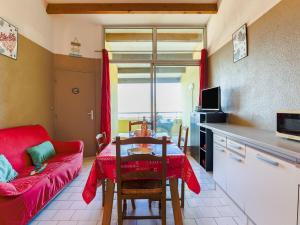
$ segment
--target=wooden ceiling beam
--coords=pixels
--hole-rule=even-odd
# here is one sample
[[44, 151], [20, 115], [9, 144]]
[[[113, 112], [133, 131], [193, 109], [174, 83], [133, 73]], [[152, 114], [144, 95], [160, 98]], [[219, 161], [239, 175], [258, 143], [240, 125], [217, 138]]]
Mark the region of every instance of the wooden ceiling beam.
[[[110, 42], [147, 42], [152, 41], [152, 34], [150, 33], [106, 33], [105, 36], [105, 41]], [[157, 36], [157, 40], [161, 42], [201, 42], [202, 40], [202, 34], [200, 33], [158, 33]]]
[[46, 10], [48, 14], [216, 14], [218, 10], [217, 3], [79, 3], [53, 4], [49, 3]]

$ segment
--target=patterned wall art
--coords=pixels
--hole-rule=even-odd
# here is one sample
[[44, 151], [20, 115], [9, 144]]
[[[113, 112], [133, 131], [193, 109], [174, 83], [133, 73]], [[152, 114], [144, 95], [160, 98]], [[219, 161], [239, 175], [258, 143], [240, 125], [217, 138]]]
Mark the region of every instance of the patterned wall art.
[[1, 54], [14, 59], [17, 59], [18, 41], [18, 29], [14, 26], [10, 24], [6, 21], [4, 19], [0, 18], [0, 54]]
[[248, 52], [247, 33], [247, 25], [245, 24], [237, 30], [232, 36], [233, 46], [233, 61], [236, 62], [248, 56]]

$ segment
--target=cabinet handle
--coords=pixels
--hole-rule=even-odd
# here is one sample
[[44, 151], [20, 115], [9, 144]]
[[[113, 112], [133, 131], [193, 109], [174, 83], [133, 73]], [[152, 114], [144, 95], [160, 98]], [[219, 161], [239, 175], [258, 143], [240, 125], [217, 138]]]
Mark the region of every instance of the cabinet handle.
[[230, 157], [230, 158], [236, 160], [234, 161], [242, 162], [243, 160], [237, 157], [235, 157], [231, 152]]
[[262, 156], [263, 155], [257, 154], [256, 153], [256, 158], [262, 161], [272, 165], [275, 166], [279, 166], [279, 163], [277, 162]]
[[224, 149], [219, 147], [215, 147], [215, 149], [221, 152], [225, 152], [225, 150]]

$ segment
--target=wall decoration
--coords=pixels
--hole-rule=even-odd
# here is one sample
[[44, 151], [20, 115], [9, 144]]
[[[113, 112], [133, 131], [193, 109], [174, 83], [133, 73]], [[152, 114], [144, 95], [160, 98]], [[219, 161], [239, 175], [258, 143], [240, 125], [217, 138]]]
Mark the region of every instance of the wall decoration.
[[4, 19], [0, 18], [0, 54], [1, 54], [14, 59], [17, 59], [18, 39], [18, 29], [14, 26], [10, 24], [6, 21]]
[[245, 24], [237, 30], [232, 36], [233, 46], [233, 61], [236, 62], [248, 56], [248, 52], [247, 33], [247, 25]]
[[75, 38], [74, 41], [71, 42], [71, 51], [69, 55], [72, 56], [77, 57], [81, 57], [80, 52], [81, 45], [78, 40], [79, 39]]

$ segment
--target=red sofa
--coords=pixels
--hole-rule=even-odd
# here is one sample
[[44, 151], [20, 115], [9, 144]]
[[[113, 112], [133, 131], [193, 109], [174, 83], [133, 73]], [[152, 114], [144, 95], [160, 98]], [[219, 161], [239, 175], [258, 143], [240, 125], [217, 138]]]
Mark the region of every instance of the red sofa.
[[[20, 225], [27, 224], [43, 207], [71, 181], [78, 175], [82, 167], [83, 155], [83, 150], [84, 146], [82, 141], [61, 142], [52, 140], [45, 129], [39, 125], [34, 125], [3, 129], [0, 130], [0, 154], [4, 155], [20, 175], [16, 179], [9, 183], [0, 183], [0, 225]], [[51, 141], [54, 146], [56, 152], [56, 156], [47, 161], [48, 165], [44, 171], [38, 175], [30, 176], [30, 172], [34, 169], [30, 156], [27, 154], [26, 149], [44, 142], [45, 141]]]

